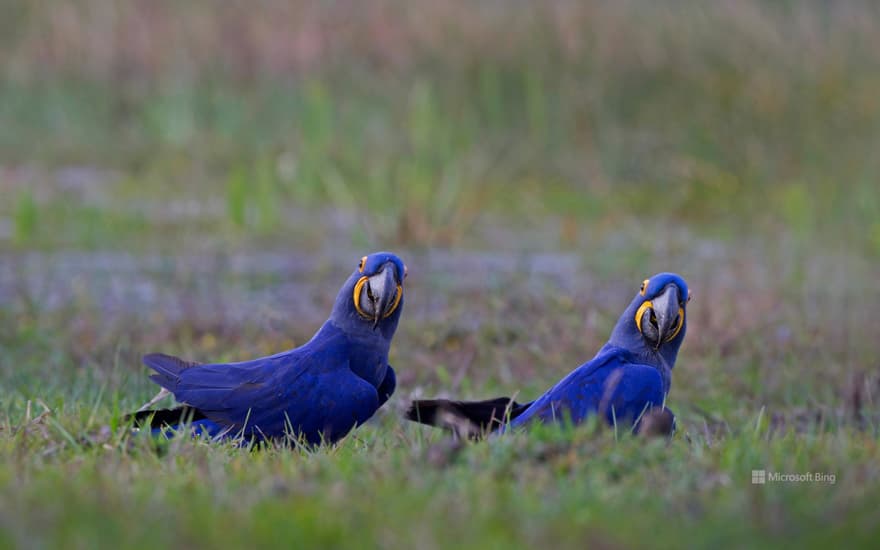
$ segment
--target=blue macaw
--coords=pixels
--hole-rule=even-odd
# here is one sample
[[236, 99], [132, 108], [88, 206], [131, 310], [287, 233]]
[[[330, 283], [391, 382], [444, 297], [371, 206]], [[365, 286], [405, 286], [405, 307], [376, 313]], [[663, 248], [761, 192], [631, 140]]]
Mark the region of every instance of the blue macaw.
[[[643, 414], [654, 408], [665, 411], [665, 399], [670, 389], [671, 373], [687, 329], [686, 309], [691, 295], [683, 277], [670, 273], [660, 273], [644, 281], [639, 290], [614, 327], [609, 340], [592, 359], [577, 368], [533, 402], [520, 404], [506, 397], [474, 402], [443, 400], [414, 401], [407, 412], [407, 419], [446, 428], [476, 438], [488, 431], [499, 432], [522, 427], [535, 422], [562, 422], [581, 423], [591, 415], [600, 414], [609, 424], [630, 426], [637, 431]], [[670, 411], [670, 426], [675, 419]]]
[[397, 376], [388, 362], [389, 348], [404, 306], [403, 284], [407, 274], [405, 264], [394, 254], [382, 252], [363, 257], [338, 294], [329, 318], [311, 339], [300, 347], [270, 356], [237, 363], [197, 364], [164, 354], [148, 354], [143, 359], [144, 364], [156, 372], [150, 378], [184, 405], [172, 410], [140, 410], [134, 416], [136, 423], [149, 425], [154, 431], [189, 423], [194, 432], [218, 438], [241, 437], [248, 440], [277, 439], [292, 436], [313, 444], [338, 441], [353, 428], [366, 422], [387, 400], [395, 390]]

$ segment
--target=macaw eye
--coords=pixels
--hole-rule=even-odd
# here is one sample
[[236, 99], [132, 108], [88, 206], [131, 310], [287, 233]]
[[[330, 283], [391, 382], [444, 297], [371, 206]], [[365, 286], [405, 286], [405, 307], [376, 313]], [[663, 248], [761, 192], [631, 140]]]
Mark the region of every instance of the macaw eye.
[[361, 258], [359, 263], [358, 270], [362, 273], [364, 269], [367, 256], [365, 256]]
[[646, 291], [649, 281], [649, 279], [645, 279], [642, 283], [640, 289], [640, 295], [645, 296]]

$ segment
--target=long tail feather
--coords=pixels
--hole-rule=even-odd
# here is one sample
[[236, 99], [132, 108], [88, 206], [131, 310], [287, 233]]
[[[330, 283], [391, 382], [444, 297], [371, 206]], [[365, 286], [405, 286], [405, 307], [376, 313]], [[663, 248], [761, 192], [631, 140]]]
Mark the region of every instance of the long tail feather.
[[520, 404], [507, 396], [493, 399], [480, 401], [459, 401], [439, 399], [413, 401], [404, 416], [409, 420], [446, 429], [457, 433], [461, 432], [462, 422], [470, 424], [473, 429], [468, 431], [471, 437], [475, 433], [483, 433], [494, 430], [523, 412], [530, 404]]
[[200, 410], [187, 406], [181, 406], [173, 409], [141, 410], [126, 416], [125, 421], [133, 420], [135, 425], [142, 428], [160, 428], [168, 426], [175, 426], [189, 422], [193, 422], [207, 418]]

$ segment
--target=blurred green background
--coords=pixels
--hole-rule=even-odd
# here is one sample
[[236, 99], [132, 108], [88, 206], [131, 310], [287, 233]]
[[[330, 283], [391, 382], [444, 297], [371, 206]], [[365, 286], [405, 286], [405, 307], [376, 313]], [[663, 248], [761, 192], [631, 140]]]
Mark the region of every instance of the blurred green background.
[[516, 217], [518, 229], [563, 221], [558, 239], [527, 243], [534, 247], [577, 248], [585, 234], [630, 223], [668, 223], [728, 238], [787, 236], [845, 246], [860, 254], [880, 255], [880, 207], [876, 192], [880, 74], [875, 6], [871, 2], [721, 3], [587, 3], [413, 2], [272, 2], [189, 3], [83, 0], [64, 4], [4, 1], [0, 50], [0, 154], [3, 165], [3, 247], [162, 247], [168, 234], [194, 234], [193, 226], [222, 232], [221, 245], [262, 242], [308, 247], [323, 235], [300, 231], [296, 219], [322, 208], [338, 209], [357, 220], [352, 244], [523, 247], [524, 242], [490, 243], [480, 224]]
[[[65, 3], [6, 0], [0, 4], [0, 426], [2, 455], [0, 513], [0, 545], [203, 544], [285, 539], [344, 546], [349, 528], [381, 546], [424, 547], [558, 544], [577, 548], [584, 539], [608, 545], [755, 543], [876, 540], [877, 529], [864, 514], [880, 501], [877, 436], [880, 231], [880, 5], [866, 1], [614, 2], [244, 1], [80, 0]], [[327, 455], [278, 451], [256, 460], [246, 452], [182, 441], [163, 458], [129, 444], [119, 416], [142, 402], [153, 388], [138, 365], [141, 353], [160, 350], [198, 360], [238, 360], [304, 343], [325, 317], [341, 281], [365, 253], [385, 249], [398, 252], [409, 266], [406, 311], [391, 354], [399, 379], [398, 393], [377, 421]], [[693, 290], [688, 332], [669, 398], [682, 426], [669, 448], [599, 436], [469, 448], [455, 467], [423, 470], [432, 436], [398, 419], [408, 397], [423, 395], [535, 395], [594, 354], [644, 277], [666, 269], [684, 274]], [[751, 488], [748, 474], [754, 468], [837, 473], [836, 486]], [[409, 534], [377, 527], [381, 515], [363, 495], [380, 494], [395, 522], [415, 526]], [[243, 539], [201, 536], [219, 522], [239, 529]], [[751, 522], [736, 536], [730, 527], [746, 512]], [[449, 530], [418, 509], [451, 518]], [[644, 509], [633, 530], [626, 510]]]

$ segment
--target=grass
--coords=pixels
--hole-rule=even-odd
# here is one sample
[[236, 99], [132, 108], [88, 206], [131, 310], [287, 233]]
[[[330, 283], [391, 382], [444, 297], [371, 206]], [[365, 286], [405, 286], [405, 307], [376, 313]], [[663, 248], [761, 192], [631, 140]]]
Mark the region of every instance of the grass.
[[[879, 502], [876, 264], [880, 255], [880, 165], [880, 52], [877, 7], [868, 2], [610, 3], [556, 2], [511, 10], [491, 3], [375, 2], [354, 11], [345, 3], [263, 2], [260, 8], [85, 0], [64, 7], [7, 1], [0, 11], [0, 187], [0, 265], [0, 547], [295, 546], [312, 547], [679, 547], [870, 546], [879, 534], [872, 514]], [[149, 440], [131, 436], [120, 419], [154, 391], [138, 361], [141, 354], [159, 350], [199, 360], [238, 360], [290, 348], [306, 341], [325, 317], [342, 277], [365, 252], [397, 250], [409, 265], [406, 310], [392, 350], [399, 391], [375, 420], [333, 448], [248, 450], [182, 438], [157, 451]], [[422, 395], [533, 397], [597, 351], [643, 278], [662, 269], [683, 273], [694, 292], [689, 330], [668, 397], [681, 428], [670, 441], [641, 439], [596, 426], [543, 430], [457, 449], [437, 434], [399, 420], [407, 400]], [[751, 470], [834, 474], [835, 483], [751, 483]]]
[[[245, 320], [185, 318], [166, 322], [144, 315], [108, 313], [87, 305], [44, 313], [37, 296], [35, 311], [6, 315], [2, 342], [4, 398], [2, 434], [3, 532], [10, 544], [26, 546], [266, 545], [290, 543], [329, 546], [435, 547], [557, 544], [562, 547], [595, 546], [772, 546], [793, 541], [816, 548], [840, 539], [866, 547], [877, 533], [870, 511], [878, 499], [877, 379], [868, 319], [874, 306], [828, 290], [823, 280], [792, 272], [783, 279], [763, 279], [760, 265], [741, 266], [748, 244], [711, 268], [685, 268], [696, 294], [690, 309], [691, 329], [674, 376], [670, 404], [679, 417], [680, 430], [671, 441], [641, 439], [591, 426], [573, 430], [545, 430], [454, 450], [441, 436], [400, 420], [401, 410], [409, 396], [441, 393], [477, 397], [518, 391], [522, 397], [534, 395], [597, 350], [633, 289], [613, 274], [569, 293], [552, 284], [535, 291], [522, 276], [501, 274], [495, 283], [468, 292], [411, 272], [406, 315], [391, 355], [401, 380], [398, 394], [376, 420], [335, 447], [312, 452], [278, 447], [252, 452], [220, 444], [179, 439], [158, 454], [145, 438], [131, 437], [118, 418], [147, 399], [153, 391], [137, 363], [139, 353], [158, 348], [189, 357], [234, 360], [282, 349], [305, 340], [320, 320], [320, 313], [304, 320], [257, 308], [245, 312]], [[780, 483], [752, 486], [752, 468], [777, 472], [834, 474], [836, 483]], [[248, 309], [236, 289], [243, 285], [270, 286], [279, 298], [287, 295], [272, 278], [224, 281], [223, 310]], [[425, 316], [425, 306], [437, 292], [450, 293], [450, 306]], [[336, 289], [315, 281], [316, 303], [328, 304]], [[195, 290], [180, 282], [168, 290], [180, 298]], [[766, 257], [769, 271], [791, 261]], [[859, 273], [858, 261], [852, 260], [848, 273]]]
[[[608, 434], [555, 434], [470, 447], [447, 466], [426, 465], [427, 446], [386, 422], [381, 432], [371, 429], [335, 448], [309, 454], [283, 449], [255, 453], [189, 441], [174, 446], [160, 459], [144, 444], [128, 447], [112, 441], [99, 449], [69, 453], [72, 460], [49, 468], [38, 465], [8, 485], [16, 494], [8, 500], [19, 520], [5, 533], [22, 545], [80, 546], [105, 541], [136, 547], [158, 544], [206, 546], [268, 546], [305, 543], [324, 546], [432, 547], [557, 544], [562, 547], [643, 545], [649, 536], [653, 546], [749, 545], [760, 539], [767, 545], [794, 542], [818, 548], [842, 537], [857, 546], [869, 544], [876, 532], [869, 510], [860, 505], [876, 500], [876, 490], [860, 485], [858, 479], [877, 474], [866, 463], [877, 459], [876, 451], [866, 450], [852, 436], [832, 432], [814, 433], [809, 443], [794, 444], [792, 436], [768, 441], [752, 430], [711, 447], [703, 441], [663, 443], [626, 438], [616, 441]], [[866, 466], [839, 478], [834, 485], [749, 487], [749, 473], [741, 462], [765, 464], [774, 469], [796, 471], [826, 468], [856, 460]], [[822, 523], [823, 529], [802, 530], [809, 523]], [[39, 529], [48, 522], [55, 526], [49, 533]], [[147, 478], [163, 477], [159, 487]], [[842, 496], [860, 495], [855, 503]], [[41, 494], [54, 494], [48, 503]]]

